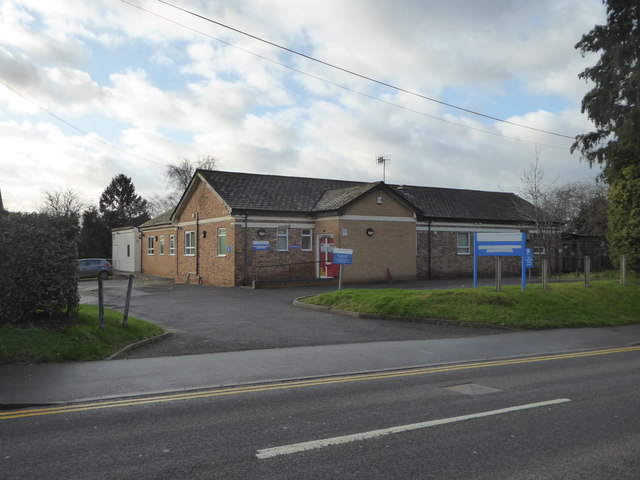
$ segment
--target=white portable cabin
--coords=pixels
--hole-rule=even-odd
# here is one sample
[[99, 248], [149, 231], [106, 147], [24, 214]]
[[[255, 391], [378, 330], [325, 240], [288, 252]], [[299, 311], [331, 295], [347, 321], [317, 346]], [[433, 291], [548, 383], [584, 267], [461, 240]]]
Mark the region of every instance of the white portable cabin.
[[112, 230], [112, 265], [113, 269], [119, 272], [132, 273], [139, 273], [141, 270], [141, 239], [140, 232], [137, 227], [125, 227]]

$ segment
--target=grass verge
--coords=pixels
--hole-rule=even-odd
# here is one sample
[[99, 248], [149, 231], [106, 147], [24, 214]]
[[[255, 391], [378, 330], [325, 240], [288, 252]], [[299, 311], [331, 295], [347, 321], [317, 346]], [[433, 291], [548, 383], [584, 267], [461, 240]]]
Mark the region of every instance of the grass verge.
[[304, 299], [306, 303], [362, 313], [413, 318], [426, 318], [455, 320], [465, 323], [477, 323], [515, 328], [534, 329], [605, 326], [640, 323], [640, 280], [633, 280], [623, 287], [617, 281], [594, 281], [589, 288], [580, 283], [564, 283], [550, 284], [548, 290], [543, 291], [540, 285], [529, 285], [524, 293], [517, 287], [504, 287], [500, 293], [491, 287], [453, 290], [426, 290], [414, 291], [397, 289], [367, 290], [347, 289]]
[[54, 328], [35, 326], [20, 328], [8, 326], [0, 327], [0, 364], [16, 364], [54, 362], [102, 360], [129, 344], [163, 333], [162, 328], [134, 317], [129, 317], [127, 328], [122, 328], [122, 313], [105, 309], [105, 329], [99, 329], [98, 306], [81, 305], [75, 316], [75, 320]]

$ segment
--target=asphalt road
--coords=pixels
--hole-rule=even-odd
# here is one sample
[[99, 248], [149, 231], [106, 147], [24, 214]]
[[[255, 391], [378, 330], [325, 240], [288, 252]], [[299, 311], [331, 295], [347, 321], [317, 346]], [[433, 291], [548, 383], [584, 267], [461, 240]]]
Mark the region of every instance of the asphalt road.
[[[128, 353], [124, 358], [140, 358], [290, 347], [405, 340], [421, 340], [462, 337], [504, 333], [506, 330], [428, 324], [356, 318], [299, 308], [292, 305], [294, 298], [335, 290], [336, 286], [255, 290], [247, 288], [227, 288], [177, 285], [164, 281], [147, 281], [135, 279], [129, 314], [158, 324], [173, 334], [162, 341]], [[105, 307], [122, 311], [125, 302], [126, 279], [117, 277], [104, 282]], [[422, 282], [392, 284], [397, 288], [454, 288], [470, 284], [463, 281]], [[88, 280], [80, 283], [81, 303], [98, 304], [97, 280]], [[376, 288], [389, 287], [388, 283], [366, 286]]]
[[[442, 367], [355, 378], [331, 378], [321, 381], [212, 390], [181, 396], [128, 399], [121, 404], [70, 405], [60, 410], [0, 412], [0, 476], [4, 479], [159, 479], [178, 478], [201, 479], [223, 478], [236, 479], [336, 479], [416, 479], [636, 479], [640, 470], [640, 419], [638, 412], [640, 393], [639, 350], [595, 355], [572, 354], [552, 360], [548, 358], [525, 362], [521, 360]], [[313, 442], [307, 451], [294, 451], [300, 442]], [[383, 435], [377, 430], [390, 428], [404, 430]], [[446, 419], [438, 425], [423, 423]], [[334, 445], [322, 446], [321, 439]]]

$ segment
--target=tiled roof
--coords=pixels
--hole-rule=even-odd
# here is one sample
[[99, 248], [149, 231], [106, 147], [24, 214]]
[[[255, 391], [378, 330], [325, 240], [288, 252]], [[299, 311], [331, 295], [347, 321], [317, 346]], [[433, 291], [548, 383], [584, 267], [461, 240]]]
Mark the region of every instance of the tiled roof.
[[[336, 180], [279, 176], [204, 170], [197, 171], [233, 210], [241, 210], [292, 213], [309, 213], [337, 210], [383, 182], [370, 183]], [[513, 193], [494, 192], [415, 186], [404, 186], [388, 185], [418, 209], [418, 218], [438, 220], [455, 220], [509, 222], [526, 222], [527, 216], [523, 213], [533, 206]]]
[[522, 222], [531, 217], [530, 212], [532, 205], [513, 193], [455, 189], [413, 186], [392, 186], [396, 190], [422, 211], [423, 215], [428, 219], [512, 222]]
[[361, 186], [363, 182], [355, 182], [334, 180], [239, 173], [231, 172], [198, 170], [198, 171], [212, 187], [232, 209], [243, 210], [253, 210], [308, 213], [313, 211], [316, 204], [328, 190], [336, 190]]
[[174, 209], [172, 209], [158, 216], [153, 218], [146, 222], [140, 225], [139, 228], [143, 228], [157, 226], [171, 224], [171, 217]]
[[355, 186], [325, 191], [315, 205], [313, 209], [314, 212], [320, 212], [337, 210], [351, 202], [370, 190], [382, 182], [377, 182], [375, 183], [363, 184]]

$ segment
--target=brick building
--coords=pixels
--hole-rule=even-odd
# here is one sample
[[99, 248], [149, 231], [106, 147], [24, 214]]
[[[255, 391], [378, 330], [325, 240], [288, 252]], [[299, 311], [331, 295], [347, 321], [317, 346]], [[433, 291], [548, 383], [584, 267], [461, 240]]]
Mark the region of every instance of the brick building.
[[[343, 269], [344, 282], [369, 282], [472, 275], [473, 267], [472, 233], [481, 231], [502, 232], [525, 232], [529, 226], [522, 212], [532, 206], [514, 194], [411, 186], [396, 186], [378, 182], [372, 183], [214, 171], [198, 170], [174, 211], [140, 225], [142, 273], [172, 278], [181, 283], [198, 283], [223, 286], [247, 285], [254, 281], [327, 279], [337, 277], [337, 268], [332, 263], [333, 247], [353, 249], [353, 264]], [[480, 258], [481, 274], [493, 274], [493, 259]], [[519, 265], [507, 262], [507, 273], [518, 274]]]

